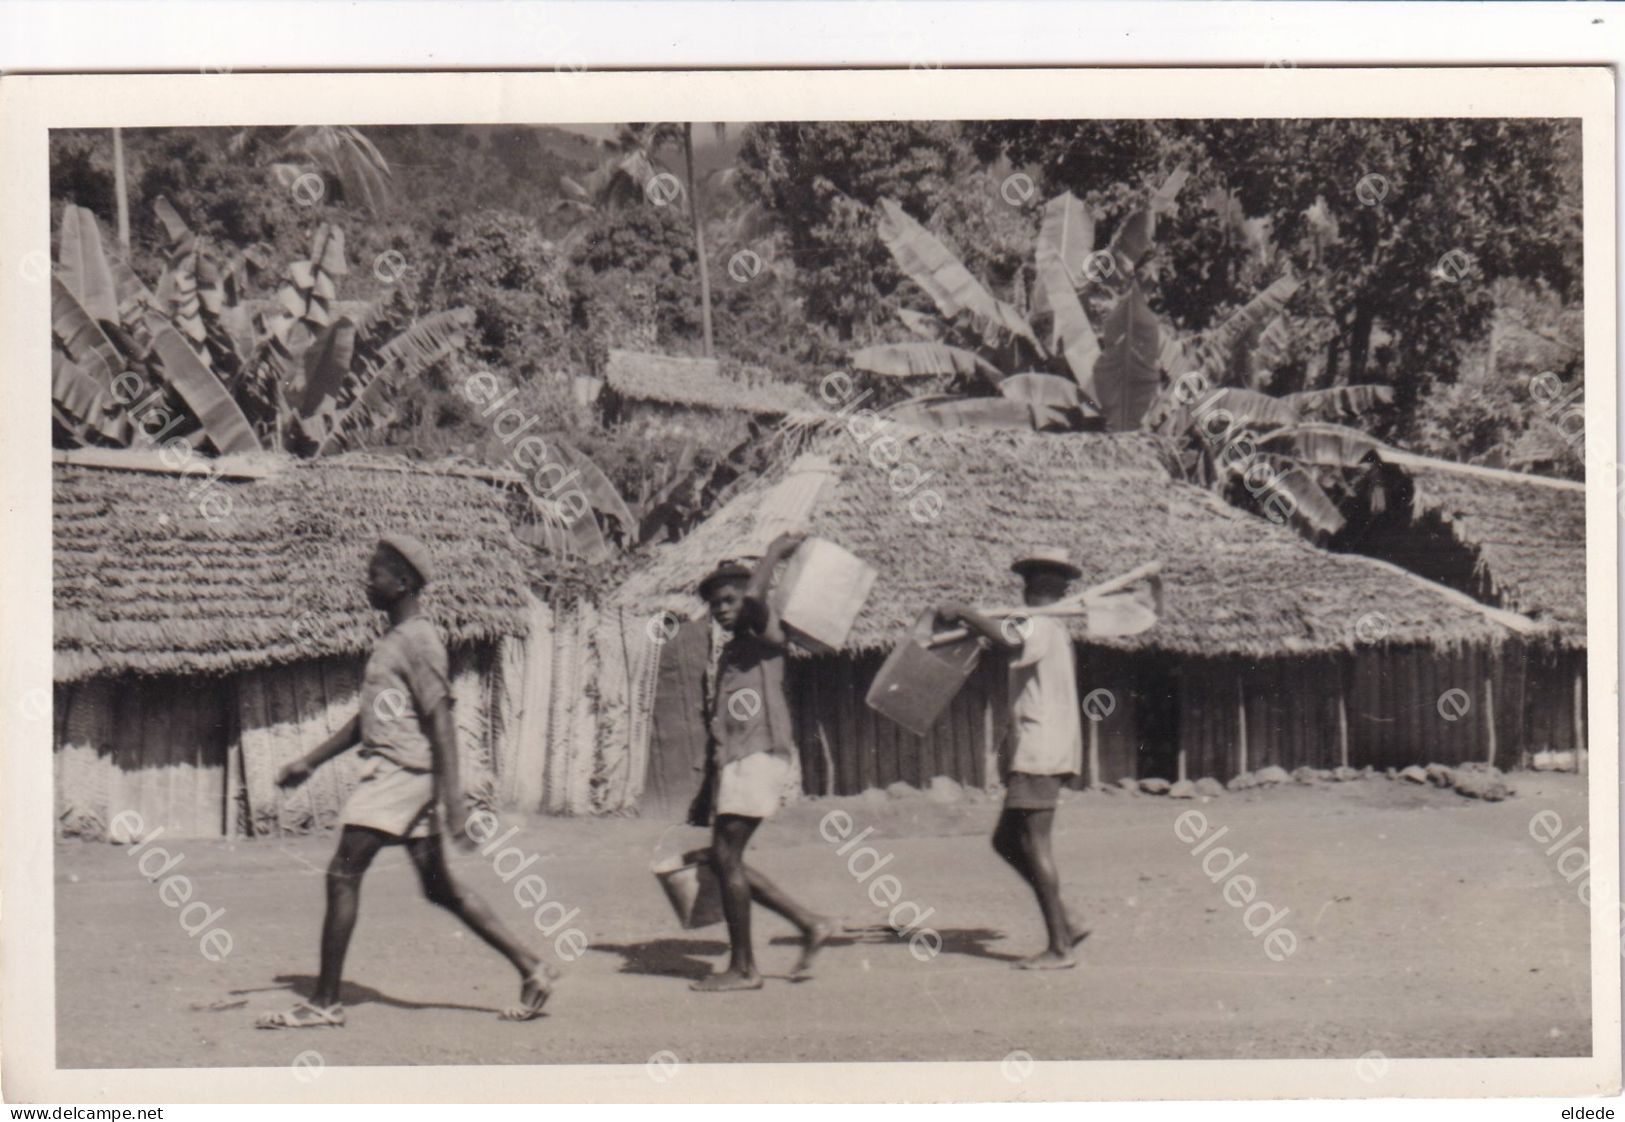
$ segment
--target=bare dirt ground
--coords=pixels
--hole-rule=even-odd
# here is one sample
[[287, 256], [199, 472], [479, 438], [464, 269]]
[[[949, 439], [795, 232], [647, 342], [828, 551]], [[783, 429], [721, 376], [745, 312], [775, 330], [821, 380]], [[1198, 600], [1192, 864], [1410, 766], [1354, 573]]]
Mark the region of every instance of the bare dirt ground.
[[[866, 926], [883, 917], [818, 827], [830, 809], [845, 809], [912, 900], [942, 937], [942, 952], [923, 964], [905, 943], [873, 933], [831, 945], [810, 981], [786, 979], [797, 951], [787, 925], [757, 909], [756, 941], [767, 988], [753, 993], [699, 996], [686, 988], [725, 955], [722, 927], [682, 931], [647, 868], [664, 825], [641, 820], [504, 819], [525, 828], [506, 843], [521, 850], [592, 944], [569, 969], [543, 1019], [515, 1025], [496, 1018], [518, 989], [510, 968], [449, 916], [423, 902], [405, 853], [387, 849], [368, 877], [347, 976], [348, 1027], [275, 1032], [254, 1029], [255, 1014], [287, 1006], [313, 982], [330, 836], [283, 842], [173, 841], [196, 898], [219, 909], [234, 946], [223, 962], [209, 963], [123, 847], [62, 843], [56, 862], [58, 1060], [63, 1067], [286, 1065], [311, 1048], [329, 1065], [593, 1062], [642, 1063], [663, 1052], [685, 1062], [750, 1061], [1000, 1060], [1018, 1049], [1042, 1059], [1543, 1056], [1591, 1054], [1587, 911], [1528, 828], [1538, 810], [1555, 810], [1566, 832], [1586, 821], [1584, 780], [1571, 775], [1517, 774], [1517, 797], [1495, 805], [1389, 779], [1254, 791], [1201, 801], [1093, 793], [1062, 803], [1055, 843], [1069, 897], [1095, 921], [1078, 969], [1054, 974], [1013, 971], [1007, 961], [1040, 945], [1039, 917], [1025, 886], [997, 860], [985, 841], [998, 807], [985, 800], [943, 806], [924, 798], [811, 800], [768, 822], [753, 845], [754, 863], [808, 903]], [[1172, 828], [1177, 816], [1194, 808], [1229, 831], [1216, 845], [1231, 847], [1299, 942], [1287, 961], [1274, 963]], [[462, 854], [453, 866], [513, 927], [550, 948], [485, 856]]]

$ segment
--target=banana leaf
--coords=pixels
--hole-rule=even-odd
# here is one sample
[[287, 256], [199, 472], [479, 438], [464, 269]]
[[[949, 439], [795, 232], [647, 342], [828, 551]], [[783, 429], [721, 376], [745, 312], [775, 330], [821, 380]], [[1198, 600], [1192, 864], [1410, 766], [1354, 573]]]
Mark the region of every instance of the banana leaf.
[[1203, 369], [1219, 374], [1228, 365], [1227, 359], [1244, 336], [1255, 329], [1267, 316], [1279, 314], [1301, 285], [1291, 275], [1279, 278], [1221, 323], [1204, 334], [1199, 348]]
[[623, 531], [623, 540], [631, 544], [635, 539], [639, 523], [613, 484], [595, 462], [567, 442], [556, 439], [553, 444], [566, 464], [578, 476], [572, 481], [579, 485], [591, 509], [617, 522]]
[[316, 455], [326, 455], [342, 449], [365, 424], [383, 411], [396, 384], [402, 377], [413, 377], [450, 355], [463, 343], [465, 330], [474, 320], [473, 310], [465, 307], [436, 313], [415, 323], [380, 347], [371, 366], [374, 373], [346, 409], [334, 417], [332, 425], [319, 439]]
[[1343, 529], [1345, 520], [1335, 505], [1316, 481], [1301, 468], [1293, 467], [1275, 476], [1271, 482], [1270, 490], [1289, 499], [1288, 519], [1304, 536], [1315, 539], [1333, 536]]
[[927, 342], [940, 342], [944, 332], [945, 325], [937, 318], [910, 308], [899, 308], [896, 313], [900, 321], [917, 337]]
[[1076, 196], [1068, 191], [1049, 200], [1045, 205], [1038, 238], [1038, 249], [1048, 246], [1059, 260], [1074, 291], [1082, 287], [1087, 277], [1083, 267], [1094, 246], [1095, 226], [1092, 214]]
[[1306, 419], [1314, 419], [1339, 416], [1353, 417], [1369, 413], [1381, 405], [1391, 404], [1394, 398], [1394, 390], [1391, 386], [1371, 384], [1358, 384], [1289, 394], [1286, 398]]
[[1150, 209], [1155, 214], [1168, 212], [1172, 209], [1178, 194], [1190, 176], [1189, 170], [1184, 164], [1180, 164], [1167, 176], [1163, 182], [1150, 197]]
[[1342, 426], [1327, 424], [1304, 424], [1280, 429], [1259, 438], [1259, 449], [1305, 464], [1350, 468], [1358, 466], [1368, 455], [1379, 450], [1379, 444], [1367, 434]]
[[104, 252], [96, 219], [88, 209], [68, 203], [63, 209], [59, 238], [57, 273], [85, 310], [96, 320], [116, 321], [118, 317], [118, 300], [109, 261]]
[[1176, 197], [1190, 173], [1182, 164], [1174, 170], [1151, 195], [1144, 206], [1137, 208], [1126, 215], [1114, 232], [1110, 247], [1116, 266], [1124, 276], [1131, 276], [1154, 243], [1156, 216], [1171, 209]]
[[1045, 352], [1026, 320], [1012, 305], [996, 299], [972, 275], [947, 247], [891, 199], [881, 199], [882, 217], [877, 232], [901, 270], [933, 299], [944, 318], [951, 320], [963, 311], [970, 312], [984, 333], [991, 327], [1025, 339], [1041, 354]]
[[64, 418], [66, 427], [82, 442], [91, 431], [116, 443], [125, 443], [127, 423], [107, 411], [108, 394], [93, 377], [61, 351], [52, 348], [52, 391], [53, 403]]
[[1113, 307], [1104, 324], [1101, 353], [1083, 390], [1105, 415], [1108, 431], [1129, 431], [1137, 428], [1160, 388], [1160, 331], [1155, 317], [1138, 285], [1132, 285]]
[[1272, 428], [1297, 424], [1303, 419], [1289, 399], [1275, 397], [1253, 390], [1237, 387], [1224, 387], [1212, 391], [1200, 399], [1194, 407], [1195, 414], [1204, 415], [1221, 412], [1227, 415], [1236, 427]]
[[221, 454], [257, 451], [260, 446], [252, 428], [239, 406], [212, 371], [204, 365], [187, 341], [171, 325], [160, 321], [151, 323], [153, 352], [160, 361], [162, 377], [178, 394], [201, 423], [210, 441]]
[[319, 441], [315, 455], [320, 456], [334, 453], [346, 447], [365, 422], [381, 414], [387, 406], [396, 370], [392, 366], [377, 371], [344, 411], [333, 418], [332, 426]]
[[1078, 407], [1084, 404], [1077, 384], [1058, 376], [1037, 372], [1024, 372], [1005, 379], [999, 386], [1001, 394], [1008, 399], [1036, 406], [1061, 407]]
[[1025, 403], [1004, 398], [966, 398], [946, 400], [934, 397], [926, 400], [902, 402], [888, 410], [887, 416], [898, 423], [919, 428], [940, 430], [966, 428], [1033, 430], [1037, 428], [1032, 408]]
[[1003, 397], [1025, 404], [1031, 409], [1034, 427], [1041, 431], [1055, 431], [1074, 432], [1099, 427], [1100, 416], [1093, 406], [1084, 400], [1077, 384], [1063, 377], [1039, 372], [1024, 372], [1005, 379], [999, 387]]
[[304, 376], [302, 397], [298, 405], [299, 415], [307, 417], [321, 410], [325, 402], [336, 401], [345, 377], [350, 373], [356, 346], [356, 327], [350, 320], [341, 318], [328, 326], [303, 355]]
[[995, 384], [999, 381], [999, 373], [993, 366], [970, 351], [936, 342], [918, 341], [914, 342], [877, 345], [860, 349], [850, 356], [849, 361], [854, 368], [883, 376], [900, 378], [937, 375], [969, 375], [983, 373]]
[[320, 272], [332, 277], [341, 277], [348, 274], [349, 270], [345, 254], [345, 241], [342, 227], [323, 223], [313, 237], [310, 261]]
[[459, 307], [434, 313], [414, 321], [410, 326], [380, 346], [375, 354], [378, 362], [398, 367], [408, 377], [415, 376], [441, 360], [464, 344], [468, 331], [476, 321], [473, 308]]
[[1130, 277], [1151, 247], [1154, 235], [1155, 217], [1149, 207], [1140, 207], [1128, 213], [1122, 220], [1114, 232], [1109, 247], [1117, 273]]
[[1039, 286], [1053, 315], [1053, 329], [1061, 344], [1069, 368], [1076, 382], [1081, 386], [1091, 378], [1101, 350], [1098, 338], [1076, 294], [1075, 287], [1063, 258], [1048, 242], [1041, 240], [1035, 252]]
[[98, 322], [81, 304], [58, 276], [51, 277], [52, 309], [52, 331], [65, 349], [67, 356], [94, 378], [104, 390], [111, 392], [114, 379], [127, 368], [125, 359]]

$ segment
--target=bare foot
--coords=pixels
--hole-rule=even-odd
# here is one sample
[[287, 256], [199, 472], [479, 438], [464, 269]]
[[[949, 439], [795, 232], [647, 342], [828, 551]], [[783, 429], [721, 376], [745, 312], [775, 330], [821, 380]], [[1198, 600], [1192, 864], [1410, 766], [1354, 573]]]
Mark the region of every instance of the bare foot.
[[690, 989], [697, 992], [712, 993], [762, 989], [763, 979], [754, 972], [744, 974], [728, 971], [715, 974], [691, 983]]
[[841, 929], [838, 921], [828, 918], [816, 919], [803, 937], [803, 950], [792, 973], [799, 975], [808, 972], [816, 955], [833, 935]]
[[1059, 970], [1073, 968], [1078, 963], [1070, 951], [1061, 952], [1053, 950], [1047, 950], [1036, 955], [1018, 961], [1012, 964], [1015, 969], [1036, 970]]
[[1068, 912], [1067, 917], [1068, 928], [1071, 934], [1070, 946], [1075, 948], [1082, 944], [1092, 933], [1092, 927], [1078, 915]]
[[539, 1017], [553, 990], [553, 984], [561, 975], [561, 971], [550, 965], [539, 965], [522, 980], [519, 1005], [504, 1008], [499, 1015], [500, 1019], [511, 1021], [529, 1021]]

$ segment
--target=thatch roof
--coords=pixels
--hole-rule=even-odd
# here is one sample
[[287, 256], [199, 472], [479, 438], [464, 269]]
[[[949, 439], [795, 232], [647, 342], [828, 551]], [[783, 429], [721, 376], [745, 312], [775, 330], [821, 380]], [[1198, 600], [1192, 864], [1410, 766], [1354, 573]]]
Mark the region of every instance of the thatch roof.
[[[666, 547], [622, 588], [618, 601], [632, 612], [697, 611], [694, 585], [718, 557], [757, 552], [787, 521], [841, 544], [879, 569], [879, 578], [849, 640], [849, 649], [890, 648], [924, 609], [951, 598], [994, 607], [1019, 601], [1019, 584], [1007, 568], [1017, 550], [1035, 544], [1059, 544], [1069, 549], [1084, 571], [1084, 584], [1105, 580], [1153, 559], [1164, 562], [1165, 612], [1151, 632], [1105, 644], [1199, 655], [1260, 657], [1351, 648], [1362, 640], [1440, 646], [1505, 638], [1508, 632], [1470, 600], [1377, 561], [1319, 550], [1289, 531], [1225, 505], [1209, 493], [1171, 479], [1156, 438], [1137, 433], [1064, 435], [966, 430], [933, 432], [897, 429], [898, 462], [928, 473], [913, 497], [895, 493], [888, 466], [876, 466], [869, 446], [842, 432], [790, 467], [787, 475], [742, 494], [682, 541]], [[942, 497], [940, 517], [923, 520], [911, 516], [910, 499], [929, 489]], [[1358, 620], [1381, 612], [1381, 623], [1356, 630]]]
[[605, 369], [606, 387], [625, 399], [717, 411], [738, 411], [761, 415], [790, 416], [827, 413], [802, 386], [761, 377], [749, 382], [724, 376], [716, 359], [671, 356], [611, 349]]
[[1416, 481], [1415, 510], [1433, 513], [1449, 527], [1453, 539], [1476, 552], [1477, 579], [1486, 594], [1517, 612], [1556, 624], [1566, 641], [1584, 643], [1586, 620], [1586, 529], [1584, 485], [1574, 482], [1410, 456], [1393, 457]]
[[101, 674], [212, 674], [363, 650], [381, 630], [382, 617], [365, 602], [364, 565], [379, 534], [389, 528], [405, 529], [429, 544], [439, 571], [425, 602], [450, 643], [464, 643], [524, 632], [528, 549], [513, 538], [500, 490], [466, 475], [407, 466], [371, 467], [342, 460], [313, 463], [272, 463], [207, 483], [202, 475], [57, 463], [53, 469], [55, 677], [64, 682]]

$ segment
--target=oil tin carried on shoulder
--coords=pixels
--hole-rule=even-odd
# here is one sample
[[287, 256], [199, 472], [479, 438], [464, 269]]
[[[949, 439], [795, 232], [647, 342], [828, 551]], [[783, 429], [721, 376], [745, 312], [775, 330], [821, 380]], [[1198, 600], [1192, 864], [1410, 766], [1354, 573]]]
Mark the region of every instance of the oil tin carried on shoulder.
[[868, 706], [917, 736], [925, 736], [976, 668], [985, 647], [976, 635], [935, 646], [930, 645], [935, 612], [928, 609], [917, 620], [909, 636], [892, 651], [877, 674], [866, 697]]
[[878, 574], [874, 568], [842, 547], [822, 538], [806, 538], [785, 563], [774, 591], [774, 604], [788, 633], [803, 646], [816, 653], [829, 654], [841, 649], [865, 602]]

